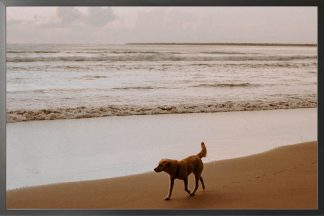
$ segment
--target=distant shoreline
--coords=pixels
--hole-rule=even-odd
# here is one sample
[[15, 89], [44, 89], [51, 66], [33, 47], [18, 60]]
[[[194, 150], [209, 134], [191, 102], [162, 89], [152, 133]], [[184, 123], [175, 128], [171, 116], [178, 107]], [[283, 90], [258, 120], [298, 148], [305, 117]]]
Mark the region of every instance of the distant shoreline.
[[297, 44], [279, 43], [126, 43], [126, 45], [220, 45], [239, 46], [302, 46], [313, 47], [317, 47], [317, 44]]
[[218, 45], [223, 46], [221, 45], [236, 46], [300, 46], [313, 47], [317, 47], [317, 44], [301, 44], [291, 43], [293, 44], [285, 43], [157, 43], [159, 42], [153, 43], [118, 43], [114, 44], [110, 43], [22, 43], [8, 42], [7, 45], [36, 45], [34, 44], [41, 45]]

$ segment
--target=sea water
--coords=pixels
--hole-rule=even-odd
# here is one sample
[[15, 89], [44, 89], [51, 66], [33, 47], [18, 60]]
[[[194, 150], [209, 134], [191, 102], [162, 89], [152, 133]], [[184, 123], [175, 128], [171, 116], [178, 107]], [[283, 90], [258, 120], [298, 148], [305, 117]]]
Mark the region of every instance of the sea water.
[[7, 52], [7, 106], [9, 122], [51, 119], [66, 119], [124, 115], [178, 113], [190, 113], [291, 108], [317, 107], [317, 46], [263, 46], [207, 45], [95, 45], [23, 44], [9, 44]]

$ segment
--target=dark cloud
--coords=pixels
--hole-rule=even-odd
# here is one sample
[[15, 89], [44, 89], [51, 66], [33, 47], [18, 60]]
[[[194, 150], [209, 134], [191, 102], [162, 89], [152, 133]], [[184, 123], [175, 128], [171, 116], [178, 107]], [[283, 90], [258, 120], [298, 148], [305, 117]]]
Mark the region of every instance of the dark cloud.
[[58, 20], [50, 22], [44, 23], [41, 25], [44, 27], [53, 28], [57, 28], [74, 27], [81, 26], [86, 27], [84, 26], [93, 27], [100, 27], [104, 26], [115, 19], [116, 17], [113, 12], [113, 10], [109, 7], [102, 8], [100, 7], [90, 7], [87, 9], [87, 13], [81, 13], [77, 8], [73, 7], [58, 7], [56, 11], [56, 15], [58, 18]]

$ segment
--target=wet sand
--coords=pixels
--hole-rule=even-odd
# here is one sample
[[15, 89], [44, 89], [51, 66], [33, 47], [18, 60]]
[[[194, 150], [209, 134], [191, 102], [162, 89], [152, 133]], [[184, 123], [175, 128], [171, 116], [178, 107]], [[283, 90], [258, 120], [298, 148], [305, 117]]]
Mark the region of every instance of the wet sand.
[[[205, 209], [317, 209], [317, 142], [306, 143], [284, 146], [262, 153], [250, 156], [207, 163], [203, 172], [206, 188], [204, 192], [200, 186], [196, 195], [190, 197], [183, 191], [183, 181], [176, 180], [171, 200], [165, 202], [164, 198], [168, 189], [168, 176], [164, 173], [148, 173], [123, 177], [99, 180], [65, 183], [11, 190], [7, 192], [7, 208], [12, 209], [53, 209], [57, 208], [78, 209], [86, 209], [90, 208], [101, 209], [192, 209], [200, 208]], [[193, 188], [193, 175], [189, 180], [189, 188]]]
[[180, 159], [200, 151], [200, 142], [205, 141], [209, 155], [203, 159], [205, 163], [256, 154], [289, 144], [308, 142], [317, 139], [317, 109], [289, 109], [287, 110], [271, 110], [236, 112], [150, 115], [140, 116], [119, 116], [98, 118], [46, 121], [35, 121], [12, 123], [7, 123], [7, 190], [25, 187], [66, 182], [83, 181], [112, 178], [150, 172], [161, 158], [167, 158]]

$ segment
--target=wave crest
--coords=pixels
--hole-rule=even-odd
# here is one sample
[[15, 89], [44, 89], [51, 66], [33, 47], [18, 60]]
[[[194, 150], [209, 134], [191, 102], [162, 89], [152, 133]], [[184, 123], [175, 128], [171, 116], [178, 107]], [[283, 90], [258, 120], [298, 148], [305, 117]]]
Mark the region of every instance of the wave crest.
[[176, 105], [172, 106], [168, 105], [162, 106], [133, 106], [121, 105], [94, 107], [87, 107], [83, 106], [70, 108], [57, 108], [33, 110], [15, 110], [7, 112], [7, 121], [8, 123], [25, 121], [42, 120], [70, 119], [91, 118], [97, 117], [114, 116], [141, 115], [172, 114], [189, 113], [209, 113], [218, 112], [241, 111], [250, 111], [263, 110], [282, 109], [305, 108], [313, 108], [317, 107], [317, 102], [316, 98], [309, 99], [303, 98], [292, 99], [279, 101], [259, 101], [235, 102], [229, 101], [220, 103], [193, 105]]
[[214, 83], [210, 84], [200, 84], [192, 87], [204, 87], [208, 88], [213, 87], [211, 88], [215, 87], [224, 88], [243, 87], [255, 87], [262, 86], [258, 84], [246, 83]]
[[104, 61], [112, 62], [121, 61], [280, 61], [303, 60], [316, 60], [317, 56], [294, 55], [288, 56], [197, 56], [189, 55], [191, 56], [179, 55], [174, 55], [159, 53], [160, 54], [130, 55], [106, 56], [51, 56], [47, 57], [43, 56], [35, 57], [7, 57], [7, 62], [46, 62], [67, 61], [71, 61], [75, 62], [82, 61], [91, 61], [89, 62]]

